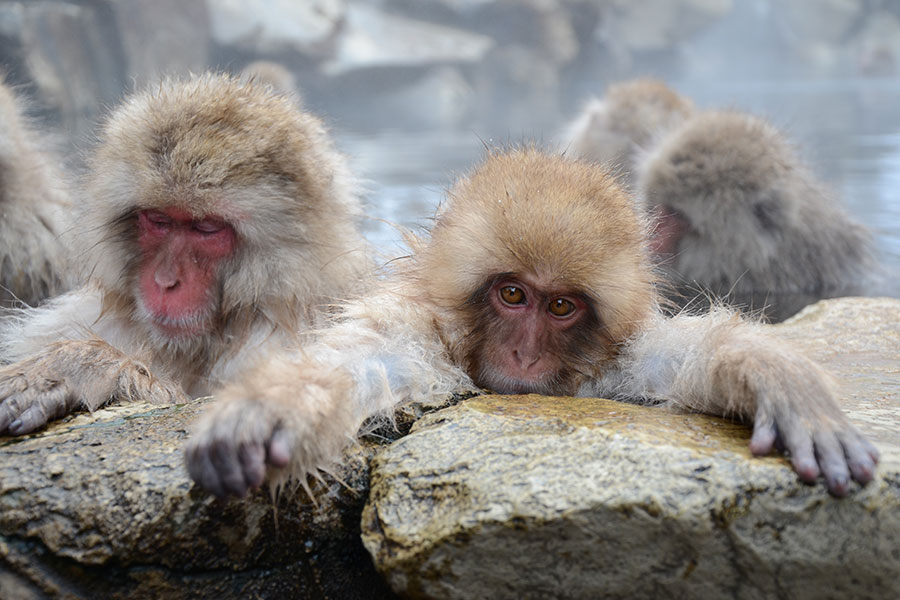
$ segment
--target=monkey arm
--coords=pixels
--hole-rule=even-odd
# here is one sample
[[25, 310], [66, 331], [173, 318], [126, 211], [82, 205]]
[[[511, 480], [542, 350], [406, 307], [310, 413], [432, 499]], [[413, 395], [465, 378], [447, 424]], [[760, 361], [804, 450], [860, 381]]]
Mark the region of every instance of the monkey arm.
[[39, 355], [0, 368], [0, 434], [20, 435], [29, 433], [49, 422], [81, 408], [92, 410], [113, 399], [126, 400], [138, 399], [155, 402], [172, 402], [185, 400], [181, 388], [172, 382], [154, 377], [143, 364], [127, 356], [100, 339], [56, 342], [47, 347]]
[[731, 311], [719, 308], [707, 316], [680, 315], [670, 319], [656, 317], [637, 338], [630, 342], [620, 360], [621, 372], [612, 374], [604, 388], [615, 395], [664, 401], [674, 406], [722, 416], [732, 416], [755, 424], [750, 449], [756, 455], [765, 455], [775, 447], [788, 450], [794, 468], [803, 481], [812, 482], [822, 473], [830, 493], [840, 497], [848, 493], [850, 477], [863, 485], [872, 479], [879, 456], [877, 449], [849, 422], [837, 403], [833, 382], [819, 366], [766, 334]]
[[57, 297], [37, 307], [4, 310], [0, 322], [0, 363], [10, 363], [20, 361], [39, 354], [50, 344], [66, 340], [81, 340], [94, 339], [104, 336], [96, 330], [101, 317], [101, 293], [93, 287], [85, 287]]
[[330, 467], [340, 456], [341, 450], [354, 440], [362, 423], [371, 416], [388, 415], [393, 407], [402, 402], [442, 399], [454, 391], [473, 387], [468, 377], [452, 363], [435, 328], [433, 314], [425, 308], [404, 302], [403, 298], [387, 291], [347, 305], [335, 324], [319, 332], [313, 341], [298, 352], [270, 357], [249, 372], [247, 376], [215, 393], [216, 401], [198, 421], [186, 450], [186, 463], [191, 476], [206, 489], [219, 496], [230, 494], [241, 496], [264, 482], [268, 470], [274, 469], [271, 479], [291, 476], [301, 480], [318, 469]]

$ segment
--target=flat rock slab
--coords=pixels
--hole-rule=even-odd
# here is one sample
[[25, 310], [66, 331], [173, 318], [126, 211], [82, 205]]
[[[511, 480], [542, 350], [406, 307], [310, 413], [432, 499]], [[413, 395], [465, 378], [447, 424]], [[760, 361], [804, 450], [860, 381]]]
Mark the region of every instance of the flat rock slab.
[[116, 406], [64, 420], [38, 434], [21, 438], [0, 438], [0, 599], [30, 600], [44, 598], [112, 599], [251, 598], [392, 598], [359, 541], [359, 514], [367, 494], [368, 462], [375, 446], [365, 444], [347, 453], [348, 468], [341, 473], [344, 486], [331, 479], [315, 488], [316, 503], [302, 490], [283, 490], [276, 502], [267, 492], [258, 492], [245, 500], [218, 500], [192, 485], [183, 465], [182, 453], [190, 425], [207, 402], [203, 400], [184, 405], [164, 407], [142, 404]]
[[823, 485], [803, 486], [782, 457], [753, 458], [747, 448], [750, 429], [721, 419], [594, 399], [482, 396], [418, 420], [410, 434], [379, 453], [372, 467], [372, 485], [362, 522], [363, 541], [395, 591], [405, 596], [432, 598], [900, 598], [900, 300], [844, 299], [820, 302], [771, 330], [828, 367], [839, 379], [847, 413], [878, 445], [883, 458], [877, 480], [843, 500], [829, 497]]

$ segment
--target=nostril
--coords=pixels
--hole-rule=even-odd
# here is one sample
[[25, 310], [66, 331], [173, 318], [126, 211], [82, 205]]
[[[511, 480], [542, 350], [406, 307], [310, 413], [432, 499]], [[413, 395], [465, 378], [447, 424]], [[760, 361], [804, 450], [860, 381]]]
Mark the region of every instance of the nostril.
[[528, 370], [540, 360], [540, 354], [533, 355], [521, 353], [517, 350], [513, 350], [513, 359], [517, 367], [519, 367], [523, 372]]

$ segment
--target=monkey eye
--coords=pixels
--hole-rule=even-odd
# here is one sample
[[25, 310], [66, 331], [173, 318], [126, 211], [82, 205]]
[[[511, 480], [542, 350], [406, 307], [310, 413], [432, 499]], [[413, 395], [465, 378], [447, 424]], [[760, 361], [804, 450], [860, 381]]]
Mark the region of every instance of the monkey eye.
[[511, 305], [517, 305], [525, 303], [525, 295], [523, 289], [513, 286], [504, 286], [499, 291], [500, 298], [505, 303]]
[[548, 308], [551, 314], [557, 317], [565, 317], [570, 315], [574, 312], [576, 307], [574, 303], [564, 298], [558, 298], [551, 301]]
[[146, 218], [152, 225], [164, 227], [172, 224], [172, 219], [164, 213], [153, 211], [147, 211], [145, 214]]
[[204, 219], [200, 221], [196, 221], [192, 223], [192, 228], [200, 233], [209, 234], [217, 233], [218, 232], [225, 228], [225, 224], [220, 221], [209, 219]]

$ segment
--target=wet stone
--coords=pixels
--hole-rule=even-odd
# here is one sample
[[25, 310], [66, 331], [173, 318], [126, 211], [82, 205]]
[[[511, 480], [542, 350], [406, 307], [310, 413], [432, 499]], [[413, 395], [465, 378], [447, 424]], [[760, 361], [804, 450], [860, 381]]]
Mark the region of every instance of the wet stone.
[[340, 473], [343, 485], [332, 478], [314, 486], [315, 504], [303, 490], [284, 489], [276, 500], [263, 490], [244, 500], [218, 500], [194, 486], [183, 467], [182, 451], [190, 426], [208, 399], [184, 405], [163, 407], [144, 404], [122, 405], [70, 417], [33, 436], [0, 439], [0, 598], [148, 599], [215, 598], [393, 598], [375, 570], [359, 539], [359, 516], [367, 491], [368, 461], [377, 444], [368, 442], [347, 452], [348, 467]]
[[481, 396], [421, 418], [407, 435], [379, 453], [372, 466], [372, 485], [362, 524], [364, 543], [394, 590], [404, 596], [431, 598], [871, 598], [900, 598], [900, 380], [900, 300], [849, 298], [819, 302], [769, 330], [826, 366], [838, 378], [845, 411], [883, 452], [877, 480], [841, 500], [828, 496], [823, 484], [803, 485], [782, 456], [753, 458], [748, 449], [750, 428], [725, 420], [595, 399]]

